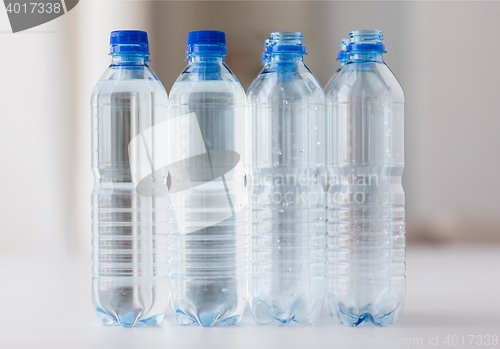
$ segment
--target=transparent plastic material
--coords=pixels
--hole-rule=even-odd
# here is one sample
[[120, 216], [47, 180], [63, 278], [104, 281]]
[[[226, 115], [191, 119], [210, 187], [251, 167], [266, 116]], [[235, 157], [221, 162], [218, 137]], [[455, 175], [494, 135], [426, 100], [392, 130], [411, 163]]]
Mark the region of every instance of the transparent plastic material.
[[268, 51], [267, 53], [267, 49], [271, 44], [269, 39], [266, 39], [264, 45], [264, 51], [261, 56], [261, 63], [264, 68], [269, 62], [270, 58]]
[[350, 59], [339, 74], [326, 96], [327, 101], [329, 142], [328, 167], [329, 171], [327, 256], [328, 260], [328, 298], [332, 315], [339, 321], [348, 325], [355, 326], [363, 322], [371, 322], [380, 326], [396, 322], [400, 316], [405, 302], [405, 199], [402, 183], [402, 176], [404, 168], [404, 96], [402, 88], [382, 59], [384, 48], [380, 43], [381, 33], [377, 31], [357, 31], [350, 34], [356, 49], [350, 52]]
[[178, 161], [169, 169], [168, 186], [174, 220], [172, 227], [170, 251], [171, 255], [170, 267], [172, 302], [177, 321], [184, 325], [198, 324], [203, 326], [224, 325], [234, 325], [240, 321], [246, 303], [246, 251], [247, 221], [244, 158], [244, 131], [245, 93], [239, 82], [225, 64], [222, 52], [203, 52], [203, 47], [194, 47], [188, 58], [188, 65], [172, 87], [170, 101], [170, 122], [176, 125], [172, 131], [179, 135], [177, 147]]
[[[155, 325], [162, 321], [168, 301], [168, 204], [165, 187], [161, 178], [156, 183], [159, 190], [152, 190], [155, 183], [144, 183], [141, 194], [137, 191], [133, 179], [134, 169], [139, 165], [133, 162], [149, 161], [143, 155], [130, 153], [129, 146], [132, 140], [138, 136], [146, 142], [154, 142], [152, 133], [147, 136], [147, 130], [167, 119], [167, 93], [158, 79], [145, 62], [145, 54], [115, 55], [112, 63], [94, 88], [91, 99], [92, 117], [92, 169], [94, 177], [94, 186], [92, 196], [92, 223], [93, 265], [92, 293], [94, 306], [99, 320], [104, 325], [120, 325], [128, 327], [138, 324]], [[150, 155], [156, 157], [152, 148]]]
[[337, 55], [337, 59], [339, 62], [339, 67], [337, 70], [332, 76], [328, 82], [325, 86], [324, 90], [325, 94], [327, 94], [335, 79], [338, 74], [348, 61], [349, 60], [349, 56], [350, 55], [345, 52], [347, 46], [350, 42], [350, 39], [342, 39], [340, 42], [340, 51]]
[[258, 324], [287, 324], [293, 321], [307, 325], [315, 323], [321, 311], [326, 291], [325, 269], [326, 195], [324, 190], [326, 155], [325, 101], [323, 92], [319, 83], [303, 62], [302, 34], [294, 32], [280, 32], [271, 34], [272, 44], [280, 47], [270, 48], [270, 61], [253, 83], [247, 94], [247, 101], [249, 118], [248, 151], [249, 176], [247, 180], [251, 214], [251, 234], [249, 242], [250, 269], [249, 274], [249, 301], [253, 317]]

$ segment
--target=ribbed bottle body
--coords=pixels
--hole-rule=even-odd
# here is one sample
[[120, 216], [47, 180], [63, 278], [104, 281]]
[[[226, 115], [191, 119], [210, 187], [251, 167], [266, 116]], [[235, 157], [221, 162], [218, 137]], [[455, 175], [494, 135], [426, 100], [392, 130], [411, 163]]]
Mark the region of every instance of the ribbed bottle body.
[[358, 55], [351, 54], [351, 59], [336, 78], [326, 96], [327, 103], [329, 144], [328, 167], [329, 172], [327, 245], [328, 295], [331, 313], [339, 321], [348, 325], [355, 326], [365, 321], [380, 325], [397, 322], [403, 308], [405, 297], [405, 199], [402, 183], [402, 176], [404, 168], [404, 96], [400, 85], [392, 73], [382, 60], [380, 52]]
[[193, 59], [172, 88], [170, 103], [170, 119], [180, 137], [177, 145], [180, 159], [169, 171], [168, 185], [173, 217], [170, 251], [171, 255], [170, 272], [173, 305], [177, 321], [184, 325], [197, 324], [205, 326], [238, 324], [244, 310], [246, 299], [246, 257], [247, 221], [244, 161], [245, 94], [242, 87], [223, 62], [222, 57], [202, 56]]
[[253, 83], [247, 95], [249, 125], [248, 136], [248, 189], [250, 206], [249, 273], [249, 301], [253, 317], [258, 324], [286, 324], [292, 321], [304, 324], [313, 324], [319, 316], [325, 296], [325, 263], [326, 203], [324, 190], [326, 155], [326, 135], [323, 91], [316, 79], [303, 63], [301, 54], [284, 54], [271, 57], [271, 61]]
[[[93, 276], [92, 287], [93, 301], [98, 318], [102, 324], [111, 325], [133, 326], [137, 324], [157, 325], [163, 318], [169, 298], [168, 285], [168, 246], [169, 214], [168, 203], [165, 189], [154, 192], [138, 193], [132, 176], [140, 161], [152, 161], [143, 155], [131, 154], [130, 143], [138, 136], [145, 142], [154, 143], [153, 135], [146, 131], [167, 119], [167, 93], [152, 71], [142, 62], [142, 64], [112, 65], [105, 73], [94, 89], [91, 100], [92, 116], [92, 168], [94, 176], [94, 186], [92, 194], [92, 230]], [[155, 157], [153, 148], [147, 156]], [[146, 184], [143, 189], [148, 189], [151, 185]]]

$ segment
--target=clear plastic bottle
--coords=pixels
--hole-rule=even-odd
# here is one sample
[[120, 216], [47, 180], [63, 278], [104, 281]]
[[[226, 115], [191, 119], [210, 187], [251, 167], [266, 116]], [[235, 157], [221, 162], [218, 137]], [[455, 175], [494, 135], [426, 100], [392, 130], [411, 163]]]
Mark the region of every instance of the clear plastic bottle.
[[271, 44], [269, 39], [266, 39], [265, 42], [264, 47], [264, 51], [261, 56], [261, 62], [263, 67], [264, 67], [269, 63], [270, 57], [268, 51], [267, 53], [267, 49], [270, 45]]
[[396, 322], [400, 316], [405, 302], [405, 199], [402, 183], [402, 176], [404, 168], [404, 96], [402, 88], [383, 60], [384, 46], [381, 42], [383, 34], [377, 30], [357, 30], [350, 33], [351, 44], [346, 48], [351, 58], [336, 78], [327, 95], [328, 127], [330, 141], [329, 156], [330, 185], [328, 195], [328, 234], [327, 238], [328, 278], [328, 296], [331, 313], [339, 321], [352, 327], [364, 322], [371, 322], [380, 326]]
[[247, 198], [245, 186], [244, 153], [245, 94], [243, 88], [224, 62], [226, 51], [225, 33], [216, 31], [199, 31], [188, 33], [187, 54], [188, 65], [172, 87], [170, 101], [170, 121], [173, 126], [172, 131], [179, 135], [176, 151], [176, 162], [170, 159], [168, 186], [175, 222], [172, 226], [170, 250], [171, 254], [170, 269], [172, 300], [177, 321], [184, 325], [196, 324], [211, 326], [216, 324], [233, 325], [240, 321], [246, 302], [246, 278]]
[[271, 34], [271, 45], [268, 49], [270, 61], [254, 82], [247, 94], [249, 121], [248, 150], [249, 172], [248, 185], [251, 216], [251, 234], [249, 242], [250, 269], [249, 278], [249, 301], [254, 320], [260, 324], [286, 324], [292, 321], [307, 325], [315, 323], [321, 311], [326, 291], [325, 261], [326, 205], [324, 186], [325, 181], [326, 153], [325, 101], [323, 90], [315, 77], [302, 61], [306, 50], [302, 43], [302, 34], [297, 32], [277, 32]]
[[167, 93], [159, 80], [147, 64], [149, 54], [147, 33], [140, 31], [113, 31], [110, 38], [112, 62], [94, 88], [91, 99], [92, 119], [92, 168], [94, 179], [92, 198], [93, 269], [92, 290], [94, 307], [99, 321], [105, 325], [133, 326], [137, 324], [156, 325], [162, 321], [168, 301], [168, 203], [162, 175], [151, 177], [139, 183], [142, 163], [148, 164], [158, 156], [152, 148], [148, 154], [141, 153], [136, 141], [140, 139], [143, 144], [154, 144], [156, 140], [149, 129], [167, 119]]
[[325, 94], [327, 94], [336, 77], [341, 70], [348, 61], [349, 59], [349, 55], [346, 51], [347, 44], [348, 46], [350, 42], [350, 40], [348, 39], [342, 39], [340, 42], [340, 50], [337, 55], [337, 59], [339, 62], [339, 66], [338, 70], [334, 73], [324, 88]]

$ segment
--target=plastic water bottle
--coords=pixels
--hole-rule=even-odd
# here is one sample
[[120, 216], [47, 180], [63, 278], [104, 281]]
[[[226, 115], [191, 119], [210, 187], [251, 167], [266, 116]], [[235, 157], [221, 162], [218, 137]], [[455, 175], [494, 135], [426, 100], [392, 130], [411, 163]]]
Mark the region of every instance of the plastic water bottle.
[[350, 33], [351, 43], [346, 47], [351, 57], [335, 80], [327, 95], [328, 129], [331, 138], [329, 158], [330, 184], [328, 195], [328, 234], [327, 238], [328, 278], [328, 296], [332, 314], [338, 321], [351, 326], [356, 326], [363, 322], [371, 322], [380, 326], [396, 322], [400, 316], [405, 302], [405, 199], [402, 183], [402, 176], [404, 168], [404, 96], [402, 88], [383, 60], [384, 46], [381, 42], [383, 34], [377, 30], [357, 30]]
[[187, 55], [188, 65], [172, 87], [170, 101], [170, 115], [171, 131], [178, 135], [169, 171], [167, 184], [174, 217], [171, 233], [171, 254], [170, 269], [172, 300], [177, 321], [184, 325], [196, 324], [211, 326], [216, 324], [233, 325], [239, 322], [246, 304], [246, 279], [247, 197], [245, 186], [245, 170], [243, 165], [245, 149], [245, 94], [243, 88], [224, 62], [226, 51], [225, 33], [216, 31], [198, 31], [189, 33], [187, 44]]
[[266, 38], [264, 46], [264, 51], [261, 56], [261, 62], [263, 67], [264, 67], [269, 63], [270, 57], [268, 51], [267, 53], [267, 49], [270, 45], [270, 40]]
[[249, 301], [253, 317], [258, 324], [286, 324], [293, 321], [303, 324], [314, 324], [320, 314], [326, 293], [325, 266], [326, 203], [324, 190], [326, 159], [325, 97], [320, 84], [303, 62], [305, 48], [302, 44], [302, 34], [297, 32], [277, 32], [271, 34], [271, 44], [267, 49], [271, 59], [247, 93], [247, 100], [249, 119], [249, 174], [248, 183], [251, 214], [251, 236], [249, 242], [250, 267], [249, 274]]
[[153, 161], [158, 155], [153, 146], [157, 140], [151, 131], [152, 127], [167, 119], [167, 93], [159, 80], [147, 64], [149, 54], [147, 33], [142, 31], [113, 31], [110, 38], [112, 62], [94, 88], [91, 99], [92, 119], [92, 169], [94, 177], [94, 187], [92, 195], [93, 273], [92, 286], [93, 301], [98, 320], [105, 325], [120, 325], [128, 327], [138, 324], [155, 325], [162, 321], [169, 297], [168, 288], [168, 203], [162, 176], [151, 176]]
[[338, 70], [334, 73], [324, 88], [325, 94], [327, 94], [336, 77], [343, 67], [348, 61], [349, 59], [349, 55], [346, 51], [346, 48], [350, 41], [349, 39], [342, 39], [340, 42], [340, 50], [337, 55], [337, 59], [339, 62], [339, 66]]
[[[269, 52], [268, 54], [267, 48], [271, 45], [270, 39], [266, 39], [264, 45], [264, 51], [261, 55], [261, 63], [264, 68], [269, 62], [270, 60]], [[256, 78], [252, 83], [249, 89], [251, 89], [253, 88], [253, 84], [258, 80]]]

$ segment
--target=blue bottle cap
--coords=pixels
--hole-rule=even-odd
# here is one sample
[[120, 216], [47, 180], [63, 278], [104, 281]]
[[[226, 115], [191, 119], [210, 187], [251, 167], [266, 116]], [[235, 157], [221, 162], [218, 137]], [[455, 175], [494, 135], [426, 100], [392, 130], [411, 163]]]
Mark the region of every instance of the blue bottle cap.
[[146, 31], [130, 30], [111, 31], [110, 38], [110, 54], [121, 53], [135, 53], [149, 55], [149, 50], [148, 37]]
[[226, 47], [226, 42], [225, 33], [221, 31], [211, 31], [206, 30], [202, 31], [194, 31], [189, 33], [186, 48], [186, 54], [199, 53], [204, 53], [227, 54]]

